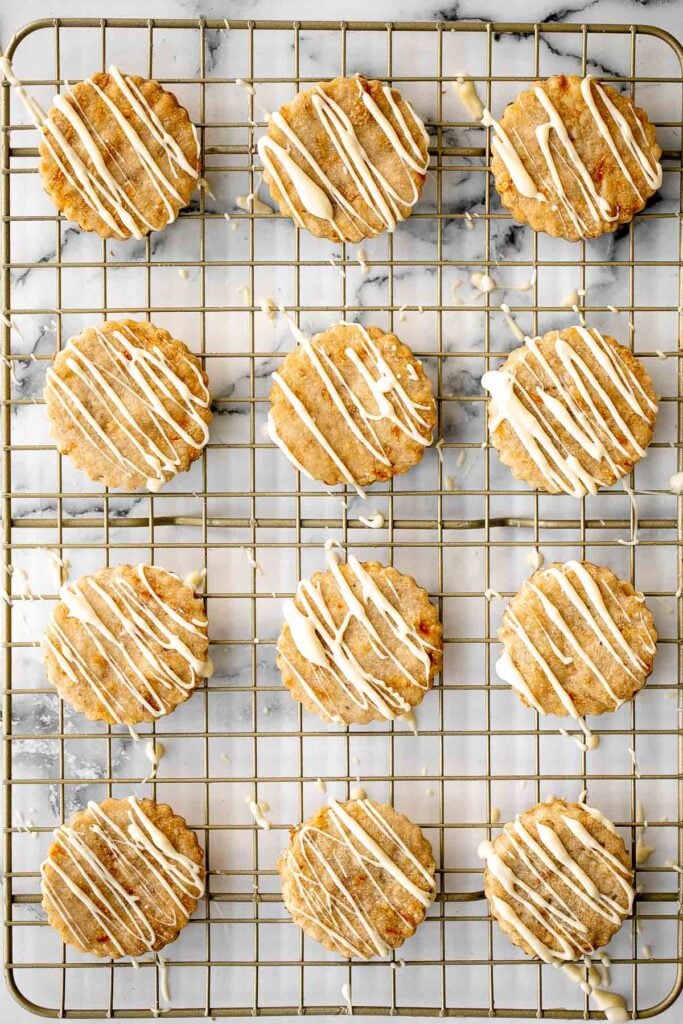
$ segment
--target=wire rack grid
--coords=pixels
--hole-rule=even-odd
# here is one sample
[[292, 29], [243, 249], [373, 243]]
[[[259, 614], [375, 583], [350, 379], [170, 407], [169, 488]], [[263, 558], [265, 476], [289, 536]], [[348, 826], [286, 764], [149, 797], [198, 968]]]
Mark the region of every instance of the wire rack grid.
[[[576, 986], [510, 947], [489, 918], [475, 848], [502, 821], [554, 790], [575, 800], [581, 788], [627, 832], [635, 854], [642, 800], [656, 854], [639, 872], [636, 914], [611, 945], [614, 979], [637, 1017], [653, 1016], [674, 1002], [683, 986], [680, 876], [665, 860], [681, 861], [680, 659], [683, 504], [667, 490], [668, 475], [680, 467], [682, 378], [680, 369], [681, 45], [661, 30], [634, 25], [235, 22], [50, 18], [22, 28], [7, 48], [18, 74], [39, 99], [111, 62], [169, 84], [198, 124], [207, 186], [171, 229], [140, 244], [105, 242], [83, 235], [54, 214], [40, 191], [34, 133], [7, 86], [2, 91], [3, 391], [4, 729], [4, 939], [6, 980], [17, 1000], [37, 1014], [66, 1018], [156, 1016], [164, 1007], [160, 963], [94, 962], [62, 946], [41, 915], [38, 868], [53, 829], [89, 798], [150, 792], [186, 816], [205, 844], [209, 872], [206, 899], [168, 955], [174, 1016], [341, 1013], [347, 982], [356, 1014], [585, 1018], [595, 1014]], [[617, 489], [580, 501], [531, 492], [512, 478], [487, 445], [480, 374], [515, 345], [498, 308], [503, 296], [526, 331], [542, 331], [574, 320], [562, 298], [576, 286], [591, 322], [633, 344], [663, 396], [651, 457], [636, 468], [627, 493]], [[464, 67], [496, 112], [528, 81], [560, 71], [595, 71], [646, 105], [663, 141], [664, 184], [655, 202], [617, 235], [573, 246], [514, 226], [490, 187], [488, 135], [465, 120], [450, 87]], [[216, 674], [188, 703], [149, 730], [167, 748], [156, 778], [141, 786], [150, 765], [125, 731], [87, 722], [64, 707], [44, 681], [37, 639], [56, 598], [52, 549], [77, 572], [141, 558], [184, 572], [203, 566]], [[259, 302], [271, 294], [309, 329], [342, 316], [395, 328], [426, 364], [438, 398], [441, 443], [407, 476], [373, 489], [366, 505], [298, 478], [262, 435], [270, 373], [291, 343], [285, 324], [271, 325]], [[264, 125], [261, 103], [274, 108], [308, 83], [358, 70], [393, 82], [428, 119], [432, 164], [423, 200], [406, 225], [365, 245], [366, 273], [354, 247], [315, 241], [278, 217], [244, 211], [231, 200], [259, 184], [254, 142]], [[418, 712], [418, 738], [399, 723], [333, 732], [283, 697], [273, 656], [282, 603], [301, 578], [322, 565], [322, 543], [328, 537], [414, 574], [440, 605], [445, 637], [444, 676]], [[203, 357], [216, 399], [211, 442], [193, 469], [157, 495], [121, 494], [95, 488], [58, 456], [46, 434], [41, 398], [45, 367], [56, 349], [88, 321], [122, 314], [150, 318], [185, 339]], [[539, 549], [547, 559], [583, 556], [607, 563], [646, 593], [662, 637], [656, 672], [636, 703], [595, 722], [602, 746], [588, 756], [512, 697], [492, 671], [502, 596], [515, 592]], [[373, 797], [390, 800], [420, 823], [435, 846], [440, 892], [424, 926], [390, 962], [343, 963], [300, 935], [283, 910], [274, 864], [288, 829], [322, 802], [322, 787], [345, 797], [360, 779]], [[483, 269], [510, 288], [526, 272], [531, 288], [481, 296], [453, 280]], [[272, 830], [258, 830], [243, 799], [253, 794], [271, 803]], [[385, 514], [385, 528], [369, 532], [357, 518], [376, 506]]]

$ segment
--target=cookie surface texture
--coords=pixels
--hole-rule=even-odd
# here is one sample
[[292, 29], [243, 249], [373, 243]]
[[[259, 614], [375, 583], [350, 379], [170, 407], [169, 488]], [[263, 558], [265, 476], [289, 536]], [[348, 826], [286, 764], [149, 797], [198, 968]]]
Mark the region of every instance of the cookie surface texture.
[[207, 621], [202, 602], [177, 576], [157, 567], [140, 564], [108, 567], [63, 586], [42, 642], [48, 677], [62, 699], [91, 719], [130, 726], [157, 719], [185, 701], [211, 671], [208, 649]]
[[176, 219], [179, 211], [187, 205], [199, 179], [200, 155], [196, 131], [186, 110], [158, 82], [124, 74], [113, 65], [107, 72], [98, 73], [57, 95], [42, 125], [39, 169], [45, 189], [59, 211], [86, 231], [92, 231], [104, 238], [140, 239], [152, 231], [159, 231]]
[[368, 959], [386, 954], [402, 945], [422, 921], [435, 895], [435, 865], [431, 846], [419, 828], [389, 805], [363, 799], [339, 803], [331, 797], [329, 803], [292, 832], [289, 846], [278, 861], [277, 867], [281, 876], [284, 902], [293, 919], [306, 934], [343, 957]]
[[486, 840], [479, 846], [479, 854], [486, 863], [484, 882], [491, 913], [511, 942], [528, 954], [553, 965], [573, 961], [607, 944], [631, 912], [634, 894], [630, 859], [623, 841], [612, 823], [594, 808], [557, 799], [549, 803], [540, 803], [505, 825], [502, 832], [491, 841]]
[[429, 161], [427, 135], [423, 123], [410, 104], [388, 85], [358, 76], [317, 83], [312, 89], [298, 93], [294, 100], [270, 116], [268, 131], [258, 142], [258, 150], [264, 169], [264, 179], [282, 213], [317, 237], [355, 242], [395, 229], [398, 223], [408, 217], [421, 194]]
[[77, 812], [69, 823], [58, 828], [41, 869], [42, 902], [50, 925], [59, 932], [64, 942], [89, 955], [119, 959], [127, 955], [137, 957], [160, 949], [175, 939], [188, 921], [204, 891], [203, 853], [196, 836], [182, 817], [175, 815], [169, 806], [131, 797], [124, 799], [106, 799], [100, 804], [90, 802], [85, 810]]
[[498, 123], [491, 116], [483, 122], [492, 125], [492, 174], [503, 205], [519, 221], [539, 231], [571, 241], [597, 237], [631, 220], [662, 184], [661, 153], [654, 128], [643, 111], [626, 96], [590, 77], [559, 75], [536, 83], [507, 106]]
[[526, 340], [524, 345], [514, 350], [500, 369], [489, 371], [482, 378], [482, 387], [489, 392], [488, 425], [490, 440], [515, 477], [549, 493], [565, 493], [578, 497], [613, 485], [643, 457], [652, 438], [658, 406], [652, 382], [639, 360], [612, 337], [579, 325]]
[[364, 486], [404, 473], [421, 460], [425, 448], [430, 445], [437, 416], [430, 380], [408, 347], [394, 335], [375, 328], [344, 321], [311, 338], [291, 324], [298, 346], [287, 355], [273, 376], [267, 432], [296, 469], [308, 477], [330, 485], [348, 484], [361, 493]]
[[334, 551], [328, 553], [328, 570], [300, 582], [294, 600], [285, 604], [285, 622], [277, 644], [277, 663], [291, 697], [328, 722], [365, 724], [371, 721], [392, 720], [417, 706], [431, 687], [442, 661], [442, 629], [437, 611], [424, 590], [410, 577], [374, 561], [362, 563], [351, 554], [343, 565]]
[[200, 363], [185, 344], [151, 323], [134, 321], [108, 321], [70, 339], [56, 356], [46, 375], [45, 398], [50, 430], [60, 452], [65, 455], [92, 480], [114, 488], [159, 490], [170, 478], [189, 468], [208, 442], [211, 398]]

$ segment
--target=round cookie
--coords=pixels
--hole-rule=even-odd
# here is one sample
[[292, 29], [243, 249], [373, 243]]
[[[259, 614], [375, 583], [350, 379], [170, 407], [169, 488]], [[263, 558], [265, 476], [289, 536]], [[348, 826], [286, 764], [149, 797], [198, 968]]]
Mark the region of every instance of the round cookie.
[[572, 241], [600, 236], [631, 220], [662, 183], [661, 152], [655, 129], [644, 112], [627, 97], [590, 77], [559, 75], [536, 83], [507, 106], [499, 122], [486, 114], [483, 123], [493, 128], [491, 169], [502, 204], [519, 221], [537, 230]]
[[611, 337], [579, 325], [559, 331], [550, 331], [541, 337], [527, 338], [524, 345], [512, 351], [500, 369], [487, 372], [482, 378], [482, 387], [490, 393], [488, 412], [489, 437], [502, 462], [510, 468], [514, 476], [547, 493], [563, 492], [578, 497], [612, 485], [634, 468], [652, 439], [658, 404], [652, 382], [639, 360]]
[[257, 147], [271, 195], [284, 215], [290, 216], [298, 227], [308, 229], [315, 237], [355, 242], [395, 229], [398, 223], [408, 217], [421, 194], [429, 163], [428, 138], [423, 123], [409, 103], [388, 85], [358, 76], [317, 83], [312, 89], [298, 93], [294, 100], [270, 115], [267, 133], [258, 142]]
[[297, 469], [309, 478], [331, 485], [350, 484], [363, 496], [363, 487], [406, 472], [422, 458], [425, 448], [430, 445], [437, 414], [431, 384], [421, 365], [395, 335], [354, 323], [342, 322], [311, 338], [292, 325], [298, 346], [287, 355], [273, 377], [267, 433]]
[[126, 75], [113, 65], [106, 72], [98, 73], [56, 96], [46, 118], [41, 118], [40, 171], [43, 185], [59, 211], [86, 231], [94, 231], [103, 238], [140, 239], [153, 230], [160, 230], [175, 220], [180, 210], [188, 204], [199, 178], [200, 156], [196, 131], [186, 110], [158, 82]]
[[442, 629], [437, 610], [413, 578], [376, 562], [361, 563], [351, 554], [343, 565], [332, 550], [328, 553], [328, 570], [300, 582], [294, 600], [285, 605], [285, 622], [277, 643], [277, 663], [291, 696], [308, 710], [333, 724], [363, 724], [378, 720], [393, 720], [419, 704], [440, 670], [442, 658]]
[[61, 454], [66, 455], [92, 480], [109, 486], [133, 490], [143, 487], [156, 492], [177, 473], [185, 470], [199, 457], [209, 438], [208, 424], [212, 418], [206, 374], [185, 344], [149, 322], [109, 321], [86, 329], [83, 333], [70, 339], [47, 371], [44, 394], [51, 433]]
[[436, 889], [435, 864], [431, 845], [419, 828], [389, 805], [362, 799], [339, 803], [331, 797], [328, 804], [291, 832], [290, 845], [277, 862], [285, 906], [301, 929], [327, 949], [347, 958], [356, 957], [364, 959], [386, 955], [413, 935], [434, 898]]
[[498, 675], [511, 685], [524, 704], [544, 714], [569, 715], [578, 720], [582, 716], [614, 711], [641, 690], [653, 668], [657, 637], [652, 616], [641, 595], [627, 581], [619, 579], [610, 569], [587, 562], [570, 561], [553, 564], [534, 573], [507, 605], [498, 634], [505, 650], [495, 667]]
[[107, 567], [61, 587], [60, 596], [42, 641], [48, 678], [62, 699], [90, 719], [131, 726], [158, 719], [186, 700], [212, 669], [208, 654], [207, 621], [202, 602], [177, 576], [161, 568], [141, 564]]
[[484, 886], [491, 913], [511, 942], [529, 955], [555, 965], [576, 960], [607, 944], [631, 911], [634, 898], [630, 858], [623, 841], [612, 823], [598, 811], [586, 805], [555, 799], [548, 803], [540, 803], [510, 821], [495, 839], [480, 843], [479, 854], [486, 863]]
[[132, 796], [127, 799], [106, 799], [100, 804], [93, 802], [54, 832], [55, 838], [41, 867], [42, 904], [50, 925], [58, 931], [64, 942], [87, 954], [117, 959], [127, 955], [134, 957], [159, 950], [175, 939], [194, 911], [204, 891], [203, 852], [193, 831], [168, 806]]

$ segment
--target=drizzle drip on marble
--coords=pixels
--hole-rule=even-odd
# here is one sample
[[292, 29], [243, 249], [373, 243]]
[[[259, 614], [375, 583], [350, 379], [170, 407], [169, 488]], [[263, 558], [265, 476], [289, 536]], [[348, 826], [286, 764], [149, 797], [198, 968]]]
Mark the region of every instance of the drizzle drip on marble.
[[[78, 944], [88, 947], [88, 939], [81, 923], [86, 914], [105, 935], [119, 956], [124, 956], [131, 945], [153, 952], [160, 935], [173, 933], [186, 922], [188, 914], [177, 890], [191, 900], [198, 900], [204, 893], [203, 868], [174, 848], [167, 836], [150, 820], [134, 796], [127, 798], [130, 806], [128, 826], [124, 829], [118, 826], [96, 802], [89, 802], [87, 808], [94, 820], [89, 830], [97, 836], [98, 845], [87, 843], [87, 833], [64, 824], [54, 832], [60, 856], [49, 855], [41, 866], [42, 888]], [[79, 904], [79, 914], [71, 913], [47, 871], [48, 866]], [[111, 869], [113, 863], [116, 867], [115, 875]]]
[[[106, 587], [94, 577], [86, 576], [61, 588], [59, 594], [70, 616], [77, 620], [88, 642], [107, 665], [117, 689], [132, 697], [143, 709], [156, 718], [163, 716], [178, 702], [167, 699], [166, 694], [184, 694], [192, 690], [201, 679], [212, 675], [211, 660], [202, 660], [194, 655], [189, 645], [190, 637], [206, 639], [207, 619], [187, 619], [157, 594], [147, 578], [147, 566], [140, 564], [135, 569], [141, 585], [151, 600], [143, 603], [130, 582], [122, 576], [109, 576]], [[115, 693], [105, 687], [81, 652], [80, 647], [53, 618], [42, 642], [55, 658], [61, 670], [76, 687], [84, 684], [90, 688], [116, 723], [124, 725], [125, 707]], [[180, 656], [187, 666], [186, 679], [164, 660], [162, 652], [172, 650]], [[112, 632], [98, 614], [97, 603], [104, 604], [117, 621], [117, 632]]]
[[[408, 124], [390, 86], [383, 86], [382, 91], [391, 111], [392, 121], [388, 118], [365, 87], [361, 76], [356, 76], [359, 98], [404, 167], [407, 188], [401, 192], [394, 188], [372, 161], [362, 145], [346, 112], [318, 83], [311, 92], [311, 101], [322, 130], [327, 136], [337, 155], [346, 174], [380, 226], [365, 219], [333, 182], [280, 112], [271, 113], [269, 120], [287, 138], [287, 149], [266, 134], [256, 145], [262, 162], [275, 184], [290, 215], [298, 227], [306, 227], [298, 209], [290, 200], [283, 179], [284, 173], [305, 212], [327, 222], [341, 241], [346, 237], [335, 221], [335, 207], [346, 215], [364, 237], [375, 235], [380, 230], [394, 231], [398, 223], [405, 218], [419, 198], [419, 191], [409, 171], [425, 176], [429, 163]], [[404, 100], [413, 125], [426, 150], [429, 140], [423, 123], [410, 105]], [[311, 170], [304, 170], [291, 154], [295, 150]]]
[[[539, 346], [540, 338], [526, 338], [524, 363], [538, 383], [530, 390], [521, 384], [516, 374], [504, 369], [489, 371], [483, 375], [481, 383], [491, 396], [496, 412], [489, 425], [490, 434], [494, 433], [503, 421], [507, 421], [550, 488], [577, 497], [596, 493], [603, 482], [602, 469], [609, 469], [618, 479], [633, 460], [644, 457], [646, 453], [621, 415], [610, 393], [616, 391], [621, 398], [643, 422], [648, 423], [659, 406], [649, 397], [634, 374], [621, 360], [598, 330], [578, 325], [574, 328], [600, 369], [594, 373], [578, 350], [557, 333], [553, 348], [570, 382], [566, 383], [549, 363]], [[570, 435], [585, 455], [582, 462], [566, 448], [558, 434], [558, 427]], [[589, 460], [595, 461], [600, 469], [593, 471], [584, 463]], [[581, 397], [581, 403], [574, 397], [577, 392]], [[601, 409], [609, 410], [606, 417]]]
[[[327, 699], [323, 701], [291, 661], [280, 650], [279, 655], [324, 719], [339, 723], [343, 721], [339, 711], [334, 711], [333, 692], [339, 688], [345, 700], [364, 710], [372, 706], [388, 721], [408, 713], [412, 707], [397, 691], [362, 665], [345, 639], [347, 630], [353, 621], [364, 628], [370, 648], [375, 655], [391, 663], [395, 672], [404, 677], [407, 684], [426, 692], [429, 687], [431, 663], [429, 652], [435, 649], [403, 618], [397, 593], [385, 575], [386, 582], [395, 595], [395, 601], [389, 598], [355, 556], [349, 554], [347, 564], [361, 589], [361, 595], [357, 597], [342, 572], [337, 554], [331, 549], [327, 554], [327, 562], [347, 612], [337, 626], [324, 598], [321, 586], [308, 580], [300, 581], [295, 600], [285, 603], [284, 615], [292, 640], [299, 654], [317, 669], [316, 681]], [[383, 640], [369, 616], [370, 609], [390, 632], [395, 643], [388, 644]], [[418, 662], [422, 670], [411, 671], [402, 663], [399, 652]], [[327, 684], [330, 679], [335, 684], [331, 691]]]
[[[374, 426], [379, 421], [386, 421], [407, 438], [424, 447], [431, 445], [432, 432], [427, 415], [432, 407], [413, 401], [365, 327], [359, 324], [341, 321], [340, 326], [353, 328], [357, 332], [365, 359], [350, 345], [345, 351], [346, 358], [361, 377], [370, 397], [364, 400], [352, 389], [342, 370], [327, 354], [315, 338], [309, 338], [290, 319], [290, 329], [320, 379], [321, 386], [333, 401], [346, 427], [369, 454], [383, 465], [389, 467], [391, 463]], [[344, 480], [364, 499], [366, 493], [316, 422], [314, 412], [310, 412], [279, 372], [275, 371], [272, 378], [303, 425], [329, 457]], [[279, 433], [271, 410], [267, 423], [268, 435], [298, 471], [310, 479], [311, 475], [296, 458]]]
[[[209, 408], [211, 399], [200, 370], [187, 356], [181, 357], [195, 376], [194, 392], [174, 370], [160, 347], [146, 348], [138, 344], [135, 333], [123, 323], [120, 328], [107, 333], [93, 326], [102, 354], [102, 359], [93, 360], [80, 349], [75, 338], [69, 340], [64, 350], [67, 356], [66, 365], [88, 391], [91, 407], [102, 407], [117, 425], [130, 445], [129, 455], [121, 448], [70, 386], [50, 366], [46, 375], [46, 386], [71, 422], [108, 463], [144, 479], [147, 488], [156, 493], [178, 470], [181, 464], [175, 438], [194, 448], [203, 448], [209, 439], [209, 428], [200, 412]], [[131, 412], [131, 400], [140, 403], [154, 428], [154, 437], [148, 427], [145, 431]]]
[[[386, 956], [392, 948], [376, 928], [368, 910], [353, 894], [349, 873], [362, 873], [377, 894], [377, 899], [403, 918], [400, 909], [392, 903], [382, 883], [381, 874], [388, 874], [410, 896], [427, 909], [433, 901], [435, 893], [435, 877], [415, 856], [388, 822], [377, 805], [365, 798], [353, 801], [360, 812], [358, 820], [331, 796], [329, 800], [329, 827], [325, 830], [304, 823], [296, 832], [303, 866], [299, 863], [291, 848], [285, 853], [285, 862], [298, 898], [297, 914], [316, 926], [350, 957]], [[420, 884], [414, 883], [402, 866], [415, 868], [420, 878]], [[373, 838], [368, 829], [381, 833], [383, 846]], [[328, 857], [321, 846], [330, 844], [335, 852]], [[344, 863], [344, 857], [351, 859], [349, 868]]]

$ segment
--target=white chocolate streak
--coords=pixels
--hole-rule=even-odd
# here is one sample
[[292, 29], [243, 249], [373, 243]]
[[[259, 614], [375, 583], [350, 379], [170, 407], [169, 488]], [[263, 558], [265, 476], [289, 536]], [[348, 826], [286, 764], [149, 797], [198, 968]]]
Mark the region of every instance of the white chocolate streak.
[[[315, 677], [328, 699], [326, 704], [285, 655], [281, 655], [323, 717], [336, 722], [343, 720], [332, 704], [332, 697], [325, 684], [330, 681], [340, 690], [345, 700], [364, 710], [373, 707], [386, 719], [391, 720], [409, 710], [410, 706], [398, 692], [362, 665], [344, 637], [353, 621], [363, 629], [372, 652], [378, 657], [392, 663], [394, 672], [405, 678], [406, 684], [426, 691], [429, 687], [431, 663], [429, 651], [435, 649], [410, 626], [401, 613], [397, 594], [395, 603], [390, 600], [355, 556], [349, 556], [347, 564], [361, 589], [361, 596], [357, 598], [342, 572], [337, 554], [330, 550], [326, 557], [339, 594], [347, 609], [342, 620], [337, 626], [324, 598], [321, 586], [305, 579], [299, 583], [296, 597], [302, 611], [292, 602], [286, 603], [284, 613], [293, 644], [304, 659], [321, 670]], [[368, 614], [371, 608], [394, 637], [396, 643], [387, 644], [382, 639]], [[421, 665], [421, 672], [411, 671], [402, 663], [407, 654]]]
[[[176, 849], [165, 835], [144, 812], [134, 796], [130, 796], [129, 825], [123, 830], [94, 801], [87, 804], [94, 821], [89, 830], [97, 836], [98, 843], [90, 844], [87, 831], [63, 825], [54, 832], [60, 856], [49, 855], [41, 866], [42, 888], [77, 942], [87, 946], [86, 932], [80, 922], [90, 917], [96, 928], [105, 934], [120, 957], [132, 945], [152, 952], [160, 936], [172, 934], [185, 924], [188, 915], [178, 892], [192, 900], [200, 898], [204, 891], [202, 867]], [[79, 906], [77, 912], [71, 912], [59, 893], [59, 885], [49, 880], [48, 867], [55, 873]], [[117, 866], [115, 875], [107, 864], [113, 862]]]
[[[377, 894], [377, 903], [385, 905], [401, 917], [401, 910], [391, 902], [382, 883], [381, 872], [389, 874], [402, 889], [426, 908], [431, 905], [435, 894], [435, 878], [414, 855], [387, 821], [373, 802], [363, 798], [353, 802], [361, 813], [357, 820], [331, 796], [329, 802], [329, 831], [305, 824], [296, 832], [303, 863], [301, 867], [291, 849], [285, 855], [291, 883], [297, 894], [297, 914], [317, 927], [349, 956], [368, 958], [375, 955], [383, 956], [390, 952], [391, 947], [377, 930], [366, 907], [354, 897], [350, 883], [352, 876], [361, 871]], [[418, 885], [408, 877], [402, 865], [412, 865], [427, 885]], [[322, 851], [319, 839], [335, 847], [334, 855], [327, 857]], [[382, 834], [382, 846], [367, 831], [368, 825]]]
[[[139, 564], [135, 570], [149, 600], [142, 601], [131, 584], [122, 576], [110, 576], [105, 587], [93, 577], [86, 576], [61, 588], [60, 595], [71, 617], [77, 619], [87, 640], [107, 664], [113, 676], [113, 686], [134, 698], [144, 709], [155, 717], [163, 716], [176, 703], [165, 698], [165, 692], [183, 694], [193, 689], [200, 679], [211, 674], [211, 662], [196, 657], [188, 644], [191, 637], [206, 637], [206, 619], [186, 619], [159, 597], [147, 578], [145, 565]], [[54, 656], [61, 670], [74, 685], [87, 684], [117, 723], [122, 724], [125, 707], [112, 690], [106, 689], [79, 649], [80, 645], [53, 618], [44, 637], [45, 646]], [[187, 679], [173, 669], [162, 656], [164, 651], [175, 651], [187, 665]], [[116, 621], [116, 629], [111, 631], [97, 613], [94, 599], [105, 604]]]
[[[376, 423], [384, 421], [415, 443], [425, 447], [432, 443], [432, 430], [426, 417], [431, 406], [413, 401], [365, 327], [359, 324], [341, 321], [340, 326], [355, 329], [360, 339], [362, 355], [352, 345], [345, 349], [345, 356], [360, 376], [370, 398], [362, 400], [351, 387], [340, 366], [327, 355], [323, 346], [307, 336], [290, 320], [290, 329], [341, 417], [345, 426], [368, 453], [383, 465], [390, 467], [391, 463], [375, 428]], [[354, 487], [362, 498], [365, 494], [350, 469], [336, 452], [332, 443], [322, 432], [315, 419], [315, 412], [308, 409], [277, 370], [271, 376], [305, 427], [332, 461], [345, 481]], [[268, 434], [296, 468], [310, 478], [311, 474], [300, 464], [279, 434], [272, 413], [268, 419]]]
[[[509, 923], [540, 959], [555, 966], [593, 951], [581, 913], [581, 907], [618, 927], [631, 910], [634, 897], [630, 871], [613, 855], [574, 817], [563, 813], [562, 822], [585, 850], [584, 864], [594, 861], [596, 870], [607, 869], [624, 893], [625, 904], [601, 892], [591, 873], [575, 860], [554, 828], [542, 822], [536, 823], [537, 837], [523, 824], [521, 815], [505, 826], [506, 849], [499, 843], [497, 848], [488, 840], [481, 843], [478, 851], [492, 877], [497, 879], [506, 896], [492, 895], [492, 904], [498, 915]], [[520, 908], [534, 919], [542, 932], [548, 931], [553, 939], [552, 946], [541, 940], [535, 928], [521, 921]], [[535, 880], [531, 885], [514, 872], [514, 860], [521, 860]], [[562, 895], [558, 883], [570, 890], [573, 897], [572, 904]], [[594, 812], [595, 819], [602, 820], [602, 816]], [[609, 822], [611, 832], [615, 827]], [[591, 814], [592, 809], [584, 807]]]
[[[50, 366], [46, 376], [46, 386], [72, 423], [109, 463], [144, 478], [149, 490], [156, 491], [178, 471], [180, 460], [176, 446], [177, 437], [192, 448], [204, 448], [209, 436], [208, 426], [201, 413], [210, 406], [210, 395], [200, 371], [192, 361], [183, 357], [195, 377], [196, 387], [194, 392], [174, 370], [160, 347], [148, 349], [138, 344], [134, 332], [124, 324], [121, 329], [108, 333], [93, 327], [102, 353], [102, 359], [90, 359], [72, 337], [66, 345], [67, 366], [89, 393], [88, 401], [82, 401], [71, 387]], [[100, 407], [105, 410], [131, 445], [132, 453], [127, 456], [97, 421], [91, 410]], [[154, 427], [154, 431], [142, 428], [130, 411], [131, 399], [141, 404]], [[192, 430], [181, 425], [189, 420]]]
[[[548, 94], [541, 86], [536, 86], [533, 93], [548, 119], [536, 126], [535, 135], [549, 177], [542, 175], [540, 185], [545, 187], [547, 194], [539, 190], [539, 185], [530, 174], [512, 140], [486, 108], [480, 122], [493, 128], [495, 134], [491, 147], [502, 161], [520, 195], [542, 202], [558, 201], [560, 210], [565, 210], [579, 237], [584, 237], [588, 231], [586, 216], [595, 223], [612, 222], [618, 219], [619, 211], [612, 211], [607, 200], [603, 197], [576, 149], [564, 123]], [[654, 191], [662, 184], [662, 167], [657, 161], [653, 162], [634, 136], [633, 128], [599, 83], [589, 75], [581, 81], [580, 92], [601, 136], [605, 141], [622, 176], [641, 202], [645, 200], [618, 148], [615, 136], [619, 138], [635, 162], [649, 188]], [[575, 205], [571, 203], [562, 181], [558, 160], [567, 173], [573, 176], [585, 206], [583, 218]], [[650, 147], [639, 118], [633, 111], [633, 118], [643, 144]], [[594, 91], [600, 98], [611, 118], [611, 126], [607, 123], [595, 100]], [[528, 151], [519, 144], [528, 158]]]
[[[359, 98], [403, 166], [408, 192], [395, 189], [372, 161], [361, 143], [347, 114], [319, 84], [311, 92], [312, 105], [321, 127], [328, 137], [349, 179], [382, 228], [366, 220], [330, 179], [314, 156], [279, 111], [270, 115], [270, 122], [285, 135], [290, 152], [266, 134], [259, 140], [257, 146], [262, 163], [272, 178], [294, 222], [300, 227], [305, 226], [298, 209], [290, 200], [282, 177], [284, 173], [303, 208], [307, 213], [330, 224], [341, 240], [345, 235], [336, 222], [333, 202], [366, 238], [384, 228], [392, 232], [417, 201], [419, 193], [410, 172], [425, 175], [430, 158], [424, 156], [389, 86], [383, 86], [382, 91], [391, 111], [391, 119], [386, 116], [358, 77]], [[428, 137], [421, 120], [410, 105], [404, 101], [418, 134], [427, 150]], [[291, 156], [292, 149], [298, 152], [310, 170], [305, 170]]]
[[[645, 452], [619, 412], [613, 397], [614, 391], [646, 423], [658, 405], [650, 399], [634, 375], [597, 329], [589, 330], [579, 324], [575, 329], [599, 368], [594, 373], [578, 350], [557, 334], [553, 345], [569, 383], [565, 383], [541, 352], [538, 338], [527, 338], [524, 363], [538, 382], [537, 387], [528, 389], [521, 385], [517, 375], [507, 370], [488, 371], [482, 378], [482, 385], [490, 394], [497, 413], [490, 423], [489, 430], [492, 435], [503, 420], [508, 422], [531, 459], [552, 488], [578, 497], [596, 493], [603, 480], [601, 471], [609, 469], [617, 477], [621, 476], [631, 461], [644, 456]], [[569, 452], [561, 440], [558, 428], [569, 434], [586, 455], [587, 460], [581, 460]], [[583, 463], [589, 459], [598, 463], [599, 469], [594, 473]]]

